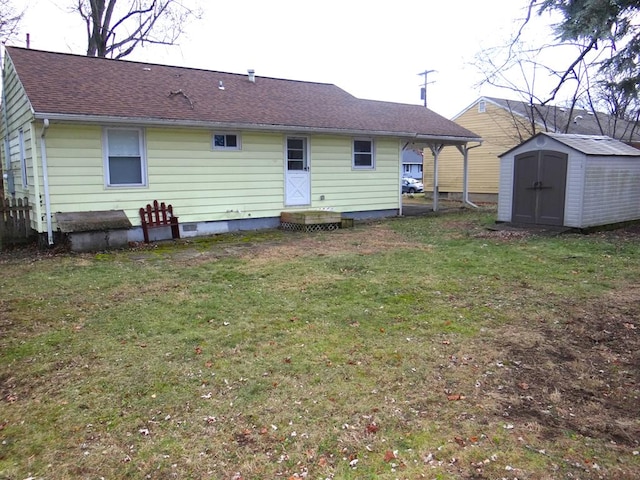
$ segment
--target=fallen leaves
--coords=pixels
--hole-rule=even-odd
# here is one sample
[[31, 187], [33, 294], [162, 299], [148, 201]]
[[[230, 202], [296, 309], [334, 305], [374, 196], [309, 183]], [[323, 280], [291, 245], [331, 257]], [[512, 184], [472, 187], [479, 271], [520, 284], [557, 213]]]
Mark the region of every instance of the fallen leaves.
[[387, 450], [384, 455], [384, 461], [387, 463], [391, 462], [393, 460], [397, 459], [397, 456], [395, 452], [390, 450]]
[[457, 401], [464, 400], [466, 397], [464, 395], [458, 394], [451, 394], [447, 396], [447, 399], [450, 401]]
[[379, 426], [375, 423], [371, 423], [366, 426], [366, 433], [370, 434], [374, 434], [378, 432], [379, 428]]

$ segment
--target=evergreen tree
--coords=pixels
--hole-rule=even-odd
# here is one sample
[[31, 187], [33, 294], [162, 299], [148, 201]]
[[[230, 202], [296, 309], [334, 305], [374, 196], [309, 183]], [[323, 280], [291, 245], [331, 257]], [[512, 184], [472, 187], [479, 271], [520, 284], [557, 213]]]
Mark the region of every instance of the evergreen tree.
[[556, 32], [560, 41], [584, 41], [582, 59], [590, 50], [609, 49], [609, 56], [599, 64], [601, 70], [611, 82], [609, 86], [617, 91], [621, 95], [634, 98], [638, 97], [640, 86], [640, 0], [531, 0], [530, 8], [537, 7], [539, 13], [550, 11], [560, 13], [564, 19], [556, 26]]

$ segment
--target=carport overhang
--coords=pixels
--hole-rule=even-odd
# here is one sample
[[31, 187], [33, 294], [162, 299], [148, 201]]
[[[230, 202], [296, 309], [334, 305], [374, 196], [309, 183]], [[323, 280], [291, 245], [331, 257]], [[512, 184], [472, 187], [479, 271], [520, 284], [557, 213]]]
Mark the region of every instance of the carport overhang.
[[[431, 136], [427, 135], [416, 135], [415, 137], [407, 141], [402, 150], [409, 149], [429, 149], [433, 156], [434, 160], [433, 185], [433, 211], [438, 211], [438, 199], [439, 195], [438, 174], [438, 170], [439, 156], [444, 147], [453, 146], [463, 155], [463, 202], [469, 206], [476, 207], [469, 199], [468, 194], [468, 153], [470, 149], [481, 146], [483, 139], [479, 137]], [[402, 206], [400, 212], [402, 215]]]

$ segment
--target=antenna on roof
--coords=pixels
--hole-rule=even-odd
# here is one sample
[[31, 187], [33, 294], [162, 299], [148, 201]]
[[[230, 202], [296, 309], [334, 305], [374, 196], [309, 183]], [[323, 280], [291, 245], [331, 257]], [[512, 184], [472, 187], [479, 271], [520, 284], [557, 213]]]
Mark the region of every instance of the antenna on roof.
[[222, 80], [219, 81], [218, 89], [220, 90], [224, 90], [225, 88], [223, 84]]
[[26, 48], [29, 49], [30, 49], [30, 33], [26, 33]]

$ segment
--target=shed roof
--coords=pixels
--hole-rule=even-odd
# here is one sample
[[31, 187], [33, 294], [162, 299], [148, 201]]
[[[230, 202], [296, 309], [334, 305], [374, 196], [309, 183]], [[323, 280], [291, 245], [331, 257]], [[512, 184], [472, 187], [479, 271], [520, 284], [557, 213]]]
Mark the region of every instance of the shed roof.
[[89, 121], [124, 121], [151, 124], [226, 126], [234, 128], [289, 129], [355, 134], [386, 135], [420, 139], [444, 138], [453, 143], [481, 140], [479, 136], [436, 113], [421, 106], [360, 99], [331, 84], [257, 77], [253, 83], [247, 75], [180, 67], [48, 52], [7, 46], [6, 51], [25, 90], [37, 118]]
[[507, 154], [525, 144], [534, 142], [536, 138], [543, 136], [549, 137], [577, 151], [587, 155], [598, 156], [629, 156], [640, 157], [640, 150], [625, 143], [607, 136], [568, 134], [563, 134], [547, 132], [540, 132], [524, 142], [502, 154], [501, 157]]

